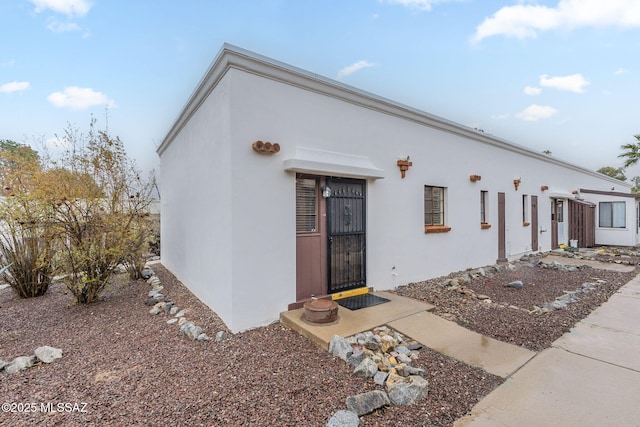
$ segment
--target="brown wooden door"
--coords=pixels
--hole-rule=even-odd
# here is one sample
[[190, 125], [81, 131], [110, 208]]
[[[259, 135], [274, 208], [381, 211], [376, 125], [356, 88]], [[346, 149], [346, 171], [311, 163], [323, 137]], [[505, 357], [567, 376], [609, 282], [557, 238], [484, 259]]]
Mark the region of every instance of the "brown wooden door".
[[539, 251], [538, 230], [538, 200], [537, 196], [532, 195], [531, 198], [531, 249], [535, 252]]
[[366, 282], [366, 200], [365, 196], [366, 186], [366, 180], [341, 178], [329, 178], [327, 184], [331, 190], [331, 195], [327, 200], [327, 210], [328, 292], [333, 293], [365, 286]]
[[303, 175], [299, 174], [296, 178], [296, 301], [306, 300], [314, 296], [327, 295], [326, 232], [326, 204], [321, 195], [321, 188], [324, 183], [324, 179], [320, 177]]
[[557, 199], [551, 199], [551, 248], [555, 249], [559, 248], [558, 236], [559, 216], [559, 208], [558, 204], [559, 204]]
[[498, 257], [497, 262], [507, 262], [508, 260], [506, 257], [506, 226], [505, 203], [506, 205], [505, 197], [505, 193], [498, 193]]

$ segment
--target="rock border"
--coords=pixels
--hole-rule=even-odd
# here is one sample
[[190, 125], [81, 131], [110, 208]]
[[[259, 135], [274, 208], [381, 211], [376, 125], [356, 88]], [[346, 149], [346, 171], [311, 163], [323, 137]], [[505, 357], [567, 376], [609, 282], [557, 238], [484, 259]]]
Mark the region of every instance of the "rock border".
[[[211, 338], [205, 333], [201, 327], [188, 320], [186, 316], [188, 309], [182, 309], [175, 304], [173, 300], [167, 299], [162, 292], [164, 289], [159, 279], [151, 267], [147, 264], [144, 268], [141, 275], [152, 287], [148, 294], [149, 300], [145, 301], [145, 305], [152, 306], [148, 313], [155, 316], [161, 314], [174, 316], [165, 322], [168, 324], [177, 324], [179, 327], [179, 331], [190, 339], [196, 341], [207, 341]], [[215, 337], [215, 342], [219, 342], [227, 339], [228, 335], [226, 331], [219, 331]]]

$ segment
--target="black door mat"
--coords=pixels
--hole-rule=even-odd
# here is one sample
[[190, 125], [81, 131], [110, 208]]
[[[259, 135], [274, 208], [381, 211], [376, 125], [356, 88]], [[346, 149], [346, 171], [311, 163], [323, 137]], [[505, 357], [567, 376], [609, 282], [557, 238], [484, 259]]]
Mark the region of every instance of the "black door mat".
[[356, 310], [377, 305], [391, 301], [388, 299], [384, 298], [368, 293], [367, 294], [363, 294], [336, 300], [339, 305], [350, 310]]

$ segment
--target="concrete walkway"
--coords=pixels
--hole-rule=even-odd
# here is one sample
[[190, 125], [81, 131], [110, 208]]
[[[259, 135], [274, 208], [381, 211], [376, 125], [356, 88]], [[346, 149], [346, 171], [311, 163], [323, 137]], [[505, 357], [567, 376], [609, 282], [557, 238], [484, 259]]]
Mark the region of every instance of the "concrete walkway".
[[472, 366], [481, 368], [492, 374], [505, 378], [512, 374], [533, 357], [536, 353], [521, 347], [499, 341], [466, 329], [454, 322], [447, 320], [428, 312], [422, 312], [390, 322], [388, 326], [403, 334], [412, 338], [429, 348]]
[[475, 406], [470, 415], [457, 421], [455, 427], [548, 426], [578, 427], [593, 426], [640, 426], [640, 275], [623, 287], [606, 302], [554, 343], [551, 348], [545, 350], [533, 358], [504, 383]]
[[303, 309], [299, 309], [281, 313], [280, 317], [283, 324], [312, 340], [320, 347], [327, 350], [333, 335], [348, 337], [374, 328], [378, 326], [386, 325], [432, 349], [473, 366], [482, 368], [493, 374], [506, 378], [518, 369], [536, 354], [532, 351], [487, 337], [466, 329], [454, 322], [444, 319], [429, 312], [434, 306], [387, 292], [375, 292], [373, 293], [391, 300], [387, 303], [354, 311], [339, 307], [338, 321], [332, 324], [323, 325], [311, 324], [302, 319]]

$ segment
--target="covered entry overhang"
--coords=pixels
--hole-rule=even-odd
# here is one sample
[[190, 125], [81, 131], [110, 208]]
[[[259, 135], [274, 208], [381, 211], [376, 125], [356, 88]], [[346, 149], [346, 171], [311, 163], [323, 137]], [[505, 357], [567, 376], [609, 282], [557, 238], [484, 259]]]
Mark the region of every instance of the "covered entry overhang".
[[333, 176], [366, 179], [380, 179], [385, 177], [384, 171], [374, 166], [368, 157], [336, 152], [327, 151], [303, 147], [297, 147], [294, 156], [284, 161], [284, 167], [285, 171], [294, 172], [324, 176]]

